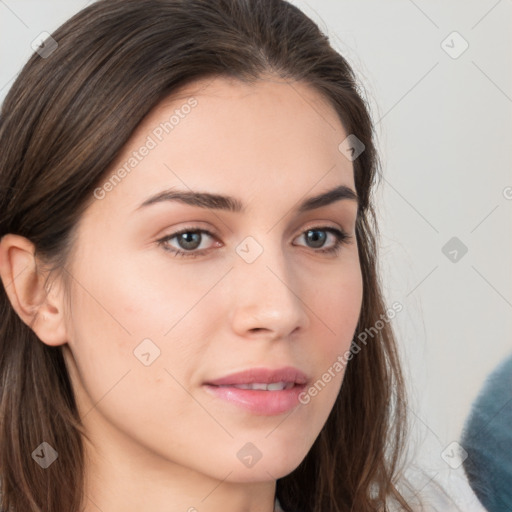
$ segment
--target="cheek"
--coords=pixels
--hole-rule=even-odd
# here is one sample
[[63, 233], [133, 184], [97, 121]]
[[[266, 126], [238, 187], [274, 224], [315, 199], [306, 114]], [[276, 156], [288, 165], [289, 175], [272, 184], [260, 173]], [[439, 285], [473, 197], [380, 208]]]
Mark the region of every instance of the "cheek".
[[[91, 430], [93, 424], [107, 421], [143, 444], [159, 441], [161, 436], [163, 445], [171, 446], [171, 435], [185, 436], [197, 416], [197, 405], [178, 383], [187, 382], [190, 367], [197, 358], [198, 348], [190, 345], [180, 331], [181, 323], [167, 336], [163, 335], [186, 314], [188, 301], [171, 301], [168, 294], [162, 294], [163, 282], [157, 287], [147, 283], [141, 287], [139, 280], [145, 277], [132, 271], [122, 278], [127, 269], [120, 266], [110, 272], [95, 266], [95, 271], [105, 276], [99, 287], [93, 276], [89, 279], [82, 273], [84, 286], [75, 287], [72, 297], [72, 333], [69, 344], [72, 352], [72, 363], [68, 365], [80, 410]], [[177, 412], [191, 418], [186, 427], [175, 421]], [[161, 433], [165, 426], [168, 432], [164, 437]], [[190, 327], [186, 317], [183, 323]], [[187, 331], [192, 338], [194, 333]]]
[[334, 355], [349, 348], [357, 326], [361, 310], [363, 293], [363, 286], [361, 270], [358, 261], [353, 261], [352, 265], [346, 265], [343, 271], [334, 273], [330, 278], [324, 280], [324, 288], [316, 291], [313, 297], [314, 312], [318, 318], [319, 323], [323, 325], [326, 335], [322, 337], [322, 352], [330, 358]]
[[210, 265], [185, 265], [181, 267], [173, 261], [173, 256], [165, 254], [161, 248], [162, 253], [158, 257], [141, 254], [134, 257], [117, 267], [115, 277], [109, 277], [112, 290], [109, 300], [132, 332], [139, 336], [145, 337], [151, 334], [166, 341], [176, 332], [183, 330], [183, 323], [190, 323], [190, 319], [197, 315], [197, 311], [201, 309], [206, 296], [218, 294], [217, 290], [212, 290], [215, 285], [230, 268], [229, 264], [215, 264], [215, 269]]
[[[156, 390], [169, 381], [168, 369], [181, 381], [186, 377], [190, 362], [195, 361], [202, 350], [202, 343], [207, 343], [207, 336], [196, 336], [204, 325], [197, 325], [192, 321], [197, 314], [195, 309], [203, 311], [197, 304], [211, 285], [210, 280], [188, 279], [185, 273], [171, 272], [166, 268], [155, 267], [142, 258], [132, 257], [115, 257], [113, 249], [108, 257], [100, 257], [100, 250], [94, 254], [84, 254], [84, 261], [90, 261], [88, 265], [82, 264], [73, 269], [75, 280], [72, 292], [69, 332], [70, 336], [69, 344], [82, 381], [93, 401], [98, 400], [130, 371], [130, 381], [136, 378], [137, 386], [130, 391], [132, 398], [144, 388]], [[190, 343], [190, 339], [198, 339], [199, 346]]]
[[307, 345], [308, 359], [316, 370], [316, 373], [310, 387], [305, 390], [301, 398], [304, 409], [319, 430], [328, 416], [334, 404], [342, 385], [346, 368], [349, 363], [347, 358], [358, 322], [362, 304], [363, 288], [361, 269], [357, 259], [353, 258], [351, 265], [346, 264], [343, 272], [333, 272], [330, 278], [322, 281], [325, 285], [323, 289], [318, 288], [311, 297], [311, 308], [316, 327], [314, 339], [314, 351], [311, 346]]
[[84, 332], [88, 332], [95, 339], [108, 338], [111, 345], [117, 344], [120, 349], [123, 344], [131, 345], [146, 338], [161, 339], [175, 328], [201, 298], [211, 285], [211, 271], [210, 279], [199, 276], [190, 279], [190, 272], [179, 272], [163, 258], [155, 263], [150, 261], [143, 253], [139, 255], [124, 252], [117, 257], [114, 246], [107, 256], [91, 255], [91, 265], [82, 265], [75, 271], [81, 286], [76, 285], [73, 301], [73, 324]]

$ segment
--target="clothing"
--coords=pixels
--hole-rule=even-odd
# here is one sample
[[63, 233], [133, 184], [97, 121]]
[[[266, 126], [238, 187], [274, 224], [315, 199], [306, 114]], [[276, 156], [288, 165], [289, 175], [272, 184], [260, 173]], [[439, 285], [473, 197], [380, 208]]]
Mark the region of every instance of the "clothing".
[[281, 507], [280, 503], [277, 497], [275, 499], [274, 512], [284, 512], [284, 511]]
[[[422, 472], [424, 480], [416, 479], [416, 485], [405, 486], [399, 490], [414, 511], [415, 512], [486, 512], [477, 498], [471, 489], [468, 483], [462, 468], [461, 467], [456, 470], [452, 470], [444, 475], [438, 473], [432, 477]], [[274, 512], [285, 512], [282, 508], [276, 496], [275, 503]], [[402, 506], [397, 505], [390, 505], [390, 511], [395, 512], [403, 512]]]
[[[404, 497], [410, 505], [414, 512], [486, 512], [478, 499], [470, 487], [462, 466], [455, 469], [448, 469], [441, 471], [428, 474], [424, 471], [422, 480], [416, 479], [414, 487], [402, 493]], [[401, 512], [402, 508], [398, 506], [396, 510]]]

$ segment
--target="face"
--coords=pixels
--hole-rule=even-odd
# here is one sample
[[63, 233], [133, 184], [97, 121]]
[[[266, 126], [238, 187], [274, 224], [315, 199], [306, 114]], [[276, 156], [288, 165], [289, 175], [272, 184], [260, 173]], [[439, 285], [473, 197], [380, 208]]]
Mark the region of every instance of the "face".
[[[80, 221], [74, 254], [66, 269], [72, 275], [65, 355], [83, 421], [98, 451], [128, 454], [142, 465], [183, 469], [235, 482], [277, 479], [291, 472], [305, 457], [329, 415], [342, 384], [343, 370], [333, 371], [337, 358], [349, 349], [361, 309], [362, 281], [355, 231], [358, 199], [350, 198], [347, 189], [355, 190], [352, 164], [337, 148], [347, 136], [334, 110], [310, 86], [267, 79], [248, 85], [222, 78], [195, 83], [155, 108], [139, 127], [95, 193], [95, 198]], [[234, 383], [270, 383], [277, 389], [239, 389]], [[329, 201], [307, 201], [339, 187], [347, 187]], [[218, 379], [245, 371], [238, 381]], [[229, 196], [231, 200], [200, 196], [193, 193]], [[316, 394], [307, 392], [320, 380]], [[283, 381], [289, 389], [279, 390]]]

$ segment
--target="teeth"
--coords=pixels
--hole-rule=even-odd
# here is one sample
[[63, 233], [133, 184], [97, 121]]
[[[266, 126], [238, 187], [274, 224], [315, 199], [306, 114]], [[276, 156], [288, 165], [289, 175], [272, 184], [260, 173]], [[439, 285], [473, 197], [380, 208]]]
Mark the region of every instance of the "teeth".
[[294, 383], [278, 382], [269, 384], [261, 383], [256, 383], [246, 384], [232, 385], [228, 387], [233, 387], [241, 389], [254, 390], [279, 391], [286, 389], [289, 389], [294, 386]]
[[272, 383], [267, 385], [267, 390], [273, 391], [278, 390], [284, 390], [287, 384], [282, 382], [277, 382], [279, 383]]

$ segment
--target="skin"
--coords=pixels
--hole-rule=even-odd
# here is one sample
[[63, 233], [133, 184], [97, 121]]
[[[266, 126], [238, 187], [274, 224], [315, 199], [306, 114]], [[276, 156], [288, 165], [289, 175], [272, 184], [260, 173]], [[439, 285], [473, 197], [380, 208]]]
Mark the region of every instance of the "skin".
[[[252, 367], [298, 366], [314, 383], [349, 348], [361, 309], [362, 279], [355, 233], [357, 201], [345, 199], [299, 215], [293, 209], [297, 203], [342, 184], [355, 191], [352, 164], [337, 148], [347, 135], [334, 109], [311, 86], [266, 77], [251, 85], [224, 78], [194, 83], [157, 106], [138, 128], [106, 176], [122, 166], [156, 128], [193, 95], [198, 104], [127, 176], [101, 199], [94, 199], [80, 220], [76, 245], [66, 270], [72, 279], [68, 297], [62, 281], [56, 279], [47, 297], [44, 293], [42, 276], [36, 272], [33, 246], [27, 239], [9, 233], [0, 242], [0, 274], [15, 310], [46, 345], [62, 346], [83, 423], [93, 443], [86, 442], [86, 512], [185, 511], [213, 512], [220, 511], [272, 512], [276, 480], [292, 472], [305, 457], [328, 417], [343, 381], [341, 371], [306, 405], [300, 404], [290, 412], [274, 416], [256, 415], [206, 393], [201, 383]], [[171, 187], [235, 196], [247, 207], [243, 213], [206, 209], [167, 200], [135, 211], [146, 198]], [[175, 257], [156, 241], [187, 227], [210, 230], [216, 237], [203, 234], [197, 258]], [[324, 254], [305, 237], [308, 229], [328, 226], [344, 230], [352, 237], [334, 254]], [[133, 354], [137, 346], [147, 337], [160, 349], [160, 355], [147, 367]], [[236, 251], [237, 245], [251, 235], [264, 251], [249, 265]], [[236, 454], [249, 441], [263, 454], [251, 468], [244, 465]], [[166, 245], [183, 251], [186, 244], [176, 236]], [[335, 235], [322, 231], [327, 236], [323, 248], [335, 245]]]

